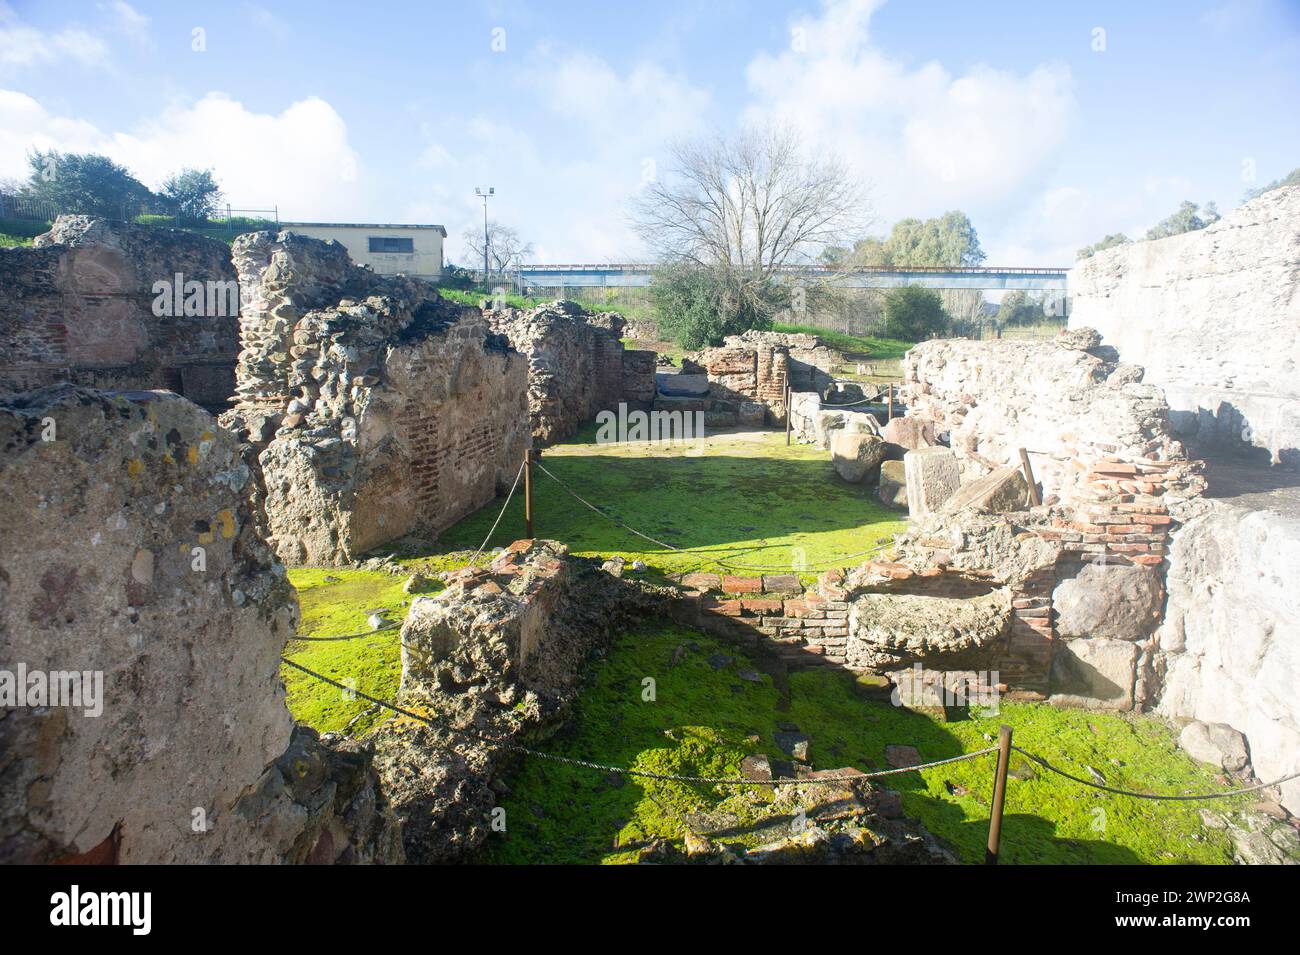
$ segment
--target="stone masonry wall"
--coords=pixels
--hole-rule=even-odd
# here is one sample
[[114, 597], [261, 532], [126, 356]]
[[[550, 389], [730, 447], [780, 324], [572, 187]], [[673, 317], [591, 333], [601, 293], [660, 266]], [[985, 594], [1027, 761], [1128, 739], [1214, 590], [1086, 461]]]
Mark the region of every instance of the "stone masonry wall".
[[1148, 380], [1164, 388], [1177, 433], [1200, 449], [1250, 447], [1264, 449], [1273, 462], [1300, 468], [1300, 187], [1276, 188], [1250, 201], [1203, 230], [1158, 240], [1124, 244], [1079, 261], [1070, 272], [1071, 326], [1092, 326], [1126, 359], [1145, 366]]
[[[14, 393], [62, 381], [108, 389], [169, 389], [213, 410], [226, 407], [234, 390], [233, 366], [238, 349], [238, 294], [228, 248], [221, 242], [181, 231], [120, 223], [83, 216], [60, 216], [50, 232], [36, 238], [32, 248], [0, 249], [0, 393]], [[202, 282], [202, 295], [190, 297], [191, 307], [169, 316], [154, 315], [155, 282], [174, 284], [179, 273], [183, 283]], [[209, 297], [208, 283], [219, 283]]]
[[[194, 404], [165, 392], [106, 393], [60, 385], [0, 401], [0, 622], [0, 862], [113, 861], [132, 863], [401, 861], [396, 827], [377, 788], [368, 752], [356, 745], [325, 742], [291, 722], [280, 677], [280, 654], [299, 617], [294, 592], [258, 533], [248, 474], [235, 440]], [[14, 693], [35, 691], [37, 673], [56, 681], [58, 673], [84, 673], [82, 687], [103, 686], [96, 705], [83, 693], [78, 706]]]
[[616, 410], [620, 401], [641, 409], [654, 399], [654, 352], [625, 352], [620, 337], [624, 321], [616, 312], [593, 315], [574, 302], [559, 301], [528, 310], [504, 308], [487, 312], [494, 331], [507, 337], [513, 347], [528, 359], [528, 405], [533, 439], [542, 446], [570, 436], [602, 410]]
[[247, 301], [242, 320], [244, 346], [238, 369], [239, 405], [221, 421], [248, 443], [264, 502], [270, 540], [281, 559], [289, 563], [332, 564], [347, 562], [368, 550], [411, 534], [427, 538], [486, 503], [512, 482], [529, 442], [525, 359], [490, 327], [480, 310], [445, 302], [429, 284], [404, 278], [382, 278], [351, 264], [341, 246], [291, 234], [254, 233], [237, 238], [233, 252]]
[[900, 559], [916, 572], [931, 566], [985, 572], [1012, 587], [1014, 620], [1008, 634], [1007, 682], [1075, 704], [1133, 708], [1156, 698], [1154, 634], [1160, 622], [1170, 531], [1178, 526], [1178, 512], [1204, 490], [1200, 463], [1189, 459], [1173, 432], [1159, 388], [1141, 383], [1142, 369], [1115, 361], [1090, 329], [1075, 329], [1048, 343], [944, 341], [922, 343], [905, 356], [903, 394], [908, 416], [928, 423], [939, 438], [949, 442], [965, 485], [1008, 466], [1019, 466], [1019, 448], [1028, 449], [1045, 504], [1019, 512], [985, 515], [939, 511], [923, 517], [900, 541]]

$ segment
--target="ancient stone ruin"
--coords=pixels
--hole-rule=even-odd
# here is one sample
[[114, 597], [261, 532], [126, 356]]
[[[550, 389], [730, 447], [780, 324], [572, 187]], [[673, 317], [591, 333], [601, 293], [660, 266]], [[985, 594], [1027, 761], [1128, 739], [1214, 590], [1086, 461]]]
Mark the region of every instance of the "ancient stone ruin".
[[1240, 206], [1206, 228], [1159, 240], [1120, 245], [1079, 261], [1068, 276], [1073, 305], [1071, 325], [1094, 326], [1127, 361], [1139, 363], [1166, 394], [1175, 431], [1204, 454], [1253, 447], [1274, 463], [1300, 468], [1300, 321], [1300, 187], [1275, 188]]
[[740, 335], [728, 336], [719, 347], [706, 349], [684, 360], [680, 375], [660, 374], [655, 410], [705, 413], [706, 427], [718, 428], [784, 423], [786, 390], [825, 392], [831, 385], [834, 367], [842, 361], [842, 356], [815, 336], [750, 330]]
[[36, 238], [32, 248], [0, 249], [0, 384], [0, 394], [19, 392], [63, 381], [99, 388], [125, 390], [168, 389], [215, 412], [226, 407], [233, 391], [235, 358], [239, 349], [238, 288], [228, 249], [223, 243], [189, 233], [78, 216], [60, 216], [49, 233]]
[[431, 286], [417, 280], [382, 277], [352, 264], [342, 246], [286, 233], [261, 232], [237, 238], [233, 252], [246, 300], [241, 317], [242, 349], [237, 370], [237, 405], [221, 422], [250, 445], [254, 474], [261, 488], [272, 547], [290, 564], [347, 562], [366, 551], [408, 535], [430, 536], [486, 503], [515, 479], [529, 443], [526, 361], [477, 309], [445, 302]]
[[535, 445], [542, 447], [571, 436], [601, 410], [616, 410], [621, 402], [633, 410], [648, 410], [655, 394], [655, 352], [624, 349], [621, 339], [625, 320], [616, 313], [591, 314], [575, 303], [559, 301], [528, 310], [505, 308], [488, 311], [493, 330], [505, 336], [514, 348], [528, 359], [528, 395], [531, 430]]
[[191, 402], [161, 391], [106, 394], [64, 384], [0, 401], [0, 556], [0, 639], [6, 666], [22, 664], [24, 700], [6, 705], [1, 722], [0, 856], [7, 861], [190, 862], [401, 861], [397, 829], [371, 770], [369, 752], [355, 743], [320, 740], [313, 731], [292, 725], [279, 672], [280, 653], [298, 621], [295, 594], [262, 538], [249, 492], [251, 477], [233, 438]]

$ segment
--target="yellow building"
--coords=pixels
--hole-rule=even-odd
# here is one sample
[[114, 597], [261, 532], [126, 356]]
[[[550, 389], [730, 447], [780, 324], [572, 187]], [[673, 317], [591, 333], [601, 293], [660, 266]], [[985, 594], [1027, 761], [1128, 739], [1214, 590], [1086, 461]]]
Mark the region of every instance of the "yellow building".
[[282, 222], [281, 229], [324, 240], [336, 240], [344, 246], [355, 263], [368, 266], [377, 273], [386, 275], [405, 274], [409, 276], [436, 281], [441, 276], [443, 265], [443, 246], [447, 233], [443, 225], [423, 224], [385, 224]]

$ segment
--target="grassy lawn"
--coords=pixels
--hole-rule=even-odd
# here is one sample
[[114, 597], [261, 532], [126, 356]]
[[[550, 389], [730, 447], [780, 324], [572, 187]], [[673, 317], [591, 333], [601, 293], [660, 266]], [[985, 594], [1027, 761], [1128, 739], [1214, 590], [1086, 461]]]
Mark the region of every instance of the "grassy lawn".
[[[684, 552], [678, 553], [641, 539], [577, 501], [539, 469], [534, 470], [535, 535], [564, 542], [577, 555], [642, 559], [657, 573], [725, 569], [718, 561], [739, 567], [759, 567], [773, 573], [802, 569], [810, 573], [891, 539], [906, 522], [872, 498], [865, 487], [840, 481], [825, 451], [804, 444], [787, 447], [782, 433], [766, 432], [713, 436], [701, 445], [684, 443], [595, 444], [593, 425], [575, 440], [546, 449], [540, 463], [607, 515]], [[435, 553], [478, 548], [501, 509], [499, 500], [444, 532]], [[524, 535], [522, 494], [517, 494], [487, 547], [505, 546]]]
[[[928, 761], [990, 746], [1002, 721], [1014, 726], [1016, 742], [1079, 776], [1098, 769], [1113, 786], [1171, 793], [1229, 788], [1177, 749], [1173, 730], [1157, 719], [1004, 703], [1001, 713], [945, 723], [934, 713], [907, 710], [864, 698], [852, 674], [831, 669], [785, 673], [784, 668], [703, 635], [665, 623], [620, 636], [610, 654], [594, 667], [590, 683], [565, 730], [540, 746], [560, 754], [651, 771], [730, 776], [751, 752], [779, 758], [772, 736], [778, 722], [793, 722], [811, 738], [810, 759], [815, 768], [883, 768], [886, 744], [913, 744]], [[694, 550], [683, 556], [640, 540], [575, 501], [538, 471], [536, 475], [537, 533], [565, 541], [577, 555], [641, 557], [658, 573], [714, 566], [718, 558], [788, 567], [800, 546], [809, 565], [865, 549], [901, 527], [896, 515], [873, 503], [861, 488], [838, 481], [823, 452], [804, 446], [786, 447], [779, 433], [716, 435], [704, 446], [595, 445], [590, 430], [577, 440], [545, 451], [543, 463], [585, 496], [641, 531]], [[493, 862], [617, 862], [633, 860], [637, 848], [653, 837], [681, 839], [688, 821], [697, 829], [727, 828], [723, 841], [757, 844], [775, 839], [783, 823], [768, 790], [639, 781], [525, 758], [506, 781], [507, 833], [493, 838], [483, 855]], [[1224, 832], [1203, 826], [1199, 804], [1133, 800], [1084, 789], [1015, 757], [1007, 798], [1002, 857], [1012, 863], [1227, 863], [1233, 853]], [[906, 811], [948, 842], [967, 863], [982, 860], [994, 764], [987, 758], [891, 778]], [[303, 610], [302, 632], [315, 637], [365, 632], [367, 611], [380, 609], [399, 622], [410, 605], [399, 574], [333, 568], [290, 570]], [[399, 636], [393, 631], [358, 640], [333, 643], [291, 642], [290, 658], [385, 700], [396, 696], [400, 675]], [[387, 717], [385, 712], [288, 668], [284, 673], [292, 713], [317, 729], [365, 734]], [[433, 553], [406, 555], [404, 562], [440, 569], [463, 565], [501, 508], [498, 500], [447, 531]], [[522, 502], [515, 500], [489, 546], [505, 545], [523, 534]], [[656, 680], [656, 700], [642, 703], [642, 680]], [[1241, 809], [1244, 798], [1213, 804], [1216, 810]], [[760, 672], [761, 682], [739, 678], [742, 668]]]
[[[319, 637], [361, 633], [371, 630], [366, 618], [370, 610], [384, 610], [391, 621], [401, 622], [410, 599], [402, 590], [404, 578], [383, 573], [350, 569], [307, 569], [290, 569], [289, 576], [298, 593], [302, 615], [300, 634]], [[399, 632], [395, 629], [357, 640], [319, 643], [291, 640], [284, 654], [304, 666], [341, 681], [354, 680], [356, 689], [383, 699], [392, 699], [397, 692], [401, 674]], [[295, 718], [321, 731], [343, 732], [354, 718], [362, 717], [349, 732], [360, 736], [389, 715], [362, 699], [348, 699], [341, 691], [289, 667], [281, 667], [290, 709]], [[442, 586], [435, 581], [430, 592]]]
[[[688, 630], [664, 624], [624, 635], [597, 668], [565, 731], [540, 747], [558, 754], [654, 772], [737, 776], [741, 759], [752, 752], [782, 758], [771, 737], [779, 722], [793, 722], [811, 738], [810, 761], [816, 769], [883, 769], [886, 744], [914, 744], [927, 762], [988, 747], [1004, 721], [1013, 726], [1017, 743], [1069, 771], [1087, 776], [1086, 766], [1096, 767], [1114, 785], [1159, 793], [1207, 792], [1230, 788], [1177, 750], [1172, 729], [1155, 719], [1065, 710], [1044, 705], [1004, 704], [999, 715], [945, 723], [934, 716], [860, 698], [852, 674], [828, 670], [795, 672], [787, 680], [765, 672], [761, 684], [737, 678], [740, 669], [762, 670], [763, 664], [733, 647]], [[727, 828], [723, 842], [753, 845], [774, 839], [775, 828], [745, 831], [771, 815], [771, 791], [757, 787], [714, 787], [631, 779], [524, 757], [507, 779], [506, 833], [493, 836], [484, 853], [487, 862], [587, 863], [632, 861], [637, 848], [653, 837], [681, 840], [688, 822], [697, 829]], [[1204, 828], [1197, 804], [1151, 802], [1103, 794], [1033, 768], [1017, 755], [1007, 789], [1001, 858], [1008, 863], [1230, 863], [1231, 846], [1221, 831]], [[920, 819], [970, 864], [983, 860], [993, 773], [992, 756], [889, 778], [887, 785], [901, 793], [906, 814]], [[656, 680], [656, 700], [642, 702], [642, 679]], [[674, 651], [685, 644], [695, 647], [673, 666]]]

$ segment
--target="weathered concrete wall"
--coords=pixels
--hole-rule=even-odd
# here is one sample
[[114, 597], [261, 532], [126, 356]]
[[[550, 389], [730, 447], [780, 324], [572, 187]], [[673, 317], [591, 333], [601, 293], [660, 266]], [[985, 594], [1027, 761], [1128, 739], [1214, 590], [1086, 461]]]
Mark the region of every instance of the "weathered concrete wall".
[[[229, 250], [222, 242], [179, 231], [120, 223], [83, 216], [60, 216], [50, 232], [36, 238], [33, 247], [0, 250], [0, 393], [14, 393], [62, 381], [108, 389], [169, 389], [213, 410], [226, 407], [234, 390], [233, 366], [238, 349], [238, 292]], [[155, 282], [175, 284], [177, 275], [183, 276], [179, 314], [154, 315]], [[202, 294], [189, 296], [190, 306], [185, 307], [184, 283], [202, 283]], [[210, 297], [207, 283], [216, 283]]]
[[494, 331], [507, 337], [513, 347], [528, 359], [528, 402], [533, 439], [542, 446], [573, 435], [582, 424], [592, 420], [600, 410], [617, 410], [620, 401], [644, 410], [654, 398], [654, 352], [625, 352], [620, 339], [624, 321], [616, 312], [593, 315], [574, 302], [559, 301], [526, 311], [507, 307], [487, 312]]
[[1109, 249], [1077, 263], [1068, 276], [1073, 303], [1070, 325], [1095, 327], [1125, 360], [1145, 366], [1148, 381], [1163, 387], [1179, 434], [1198, 446], [1249, 446], [1266, 449], [1274, 462], [1300, 468], [1300, 187], [1272, 189], [1202, 230], [1159, 240], [1133, 243]]
[[529, 442], [526, 361], [503, 336], [493, 333], [480, 310], [444, 302], [430, 285], [415, 280], [382, 278], [352, 265], [340, 247], [288, 233], [254, 233], [237, 239], [234, 253], [247, 301], [242, 320], [244, 345], [238, 370], [239, 405], [221, 421], [252, 447], [272, 545], [281, 559], [289, 563], [330, 564], [346, 562], [371, 549], [407, 535], [430, 536], [486, 503], [513, 480]]
[[[1256, 499], [1247, 506], [1222, 500], [1205, 500], [1190, 513], [1171, 543], [1166, 618], [1157, 635], [1159, 671], [1163, 671], [1163, 691], [1158, 710], [1172, 717], [1228, 724], [1246, 735], [1257, 776], [1269, 780], [1300, 769], [1300, 594], [1293, 581], [1293, 569], [1300, 566], [1300, 510], [1293, 502], [1262, 506]], [[1300, 780], [1283, 785], [1284, 803], [1292, 813], [1300, 813]]]
[[[364, 751], [321, 743], [309, 730], [295, 731], [284, 700], [278, 658], [297, 621], [294, 591], [258, 534], [247, 472], [234, 439], [194, 404], [162, 391], [112, 395], [63, 385], [0, 401], [0, 616], [0, 692], [7, 694], [0, 716], [0, 861], [47, 862], [90, 854], [101, 861], [162, 862], [398, 861], [401, 851]], [[102, 694], [96, 707], [42, 704], [14, 697], [19, 668], [31, 674], [74, 671], [100, 675]]]

